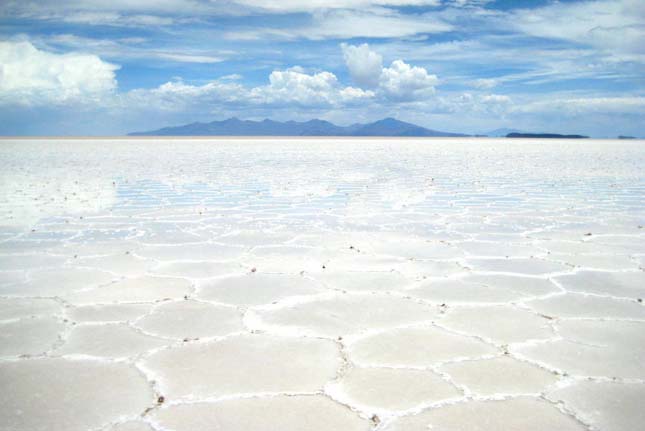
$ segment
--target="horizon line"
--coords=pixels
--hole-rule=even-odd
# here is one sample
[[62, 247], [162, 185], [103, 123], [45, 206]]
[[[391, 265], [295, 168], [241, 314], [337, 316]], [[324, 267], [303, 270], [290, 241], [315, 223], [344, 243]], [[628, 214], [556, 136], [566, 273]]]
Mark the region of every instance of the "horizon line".
[[477, 135], [463, 136], [360, 136], [334, 135], [309, 135], [305, 136], [293, 135], [171, 135], [98, 135], [94, 136], [90, 135], [0, 135], [0, 140], [35, 140], [42, 139], [51, 140], [55, 139], [70, 140], [90, 139], [105, 140], [111, 139], [130, 140], [144, 140], [197, 139], [201, 140], [216, 139], [235, 139], [239, 140], [254, 139], [293, 139], [310, 140], [333, 139], [362, 140], [370, 139], [389, 140], [417, 140], [421, 139], [426, 140], [442, 140], [447, 139], [451, 140], [468, 139], [493, 139], [497, 140], [501, 139], [515, 141], [531, 141], [535, 140], [548, 141], [564, 141], [568, 142], [596, 140], [635, 141], [645, 141], [645, 137], [637, 137], [626, 139], [621, 139], [618, 137], [587, 137], [583, 139], [557, 138], [543, 138], [535, 137], [517, 138], [502, 136], [498, 137]]

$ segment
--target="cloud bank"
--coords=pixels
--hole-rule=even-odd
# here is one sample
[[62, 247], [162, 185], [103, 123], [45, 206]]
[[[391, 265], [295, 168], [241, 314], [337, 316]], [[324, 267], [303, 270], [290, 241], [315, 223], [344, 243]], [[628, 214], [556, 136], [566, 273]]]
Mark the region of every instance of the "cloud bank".
[[105, 96], [113, 93], [117, 88], [115, 71], [120, 67], [101, 60], [98, 56], [78, 53], [58, 54], [39, 50], [27, 41], [18, 42], [0, 41], [0, 94], [2, 103], [8, 104], [34, 105], [72, 103], [100, 103]]

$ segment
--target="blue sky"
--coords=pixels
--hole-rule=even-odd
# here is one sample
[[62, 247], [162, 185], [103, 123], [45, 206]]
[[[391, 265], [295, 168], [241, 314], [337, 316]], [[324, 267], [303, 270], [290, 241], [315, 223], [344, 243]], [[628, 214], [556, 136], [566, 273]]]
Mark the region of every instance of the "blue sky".
[[0, 5], [0, 134], [110, 135], [199, 121], [209, 121], [234, 116], [251, 119], [304, 120], [320, 117], [343, 125], [391, 116], [438, 130], [473, 133], [506, 127], [538, 132], [583, 133], [598, 137], [645, 134], [645, 0], [582, 1], [510, 0], [181, 0], [3, 0]]

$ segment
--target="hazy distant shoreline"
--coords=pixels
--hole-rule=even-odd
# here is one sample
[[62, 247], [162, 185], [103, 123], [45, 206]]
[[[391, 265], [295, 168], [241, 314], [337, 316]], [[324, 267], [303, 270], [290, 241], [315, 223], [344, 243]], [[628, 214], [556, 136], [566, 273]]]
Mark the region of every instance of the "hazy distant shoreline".
[[637, 138], [628, 140], [615, 138], [595, 138], [577, 139], [555, 138], [515, 138], [476, 136], [458, 137], [438, 137], [416, 136], [272, 136], [258, 136], [254, 135], [244, 136], [237, 135], [229, 136], [216, 135], [218, 136], [169, 136], [165, 135], [157, 136], [148, 135], [144, 136], [138, 136], [118, 135], [116, 136], [0, 136], [0, 141], [15, 140], [115, 140], [130, 141], [134, 140], [138, 141], [145, 140], [311, 140], [315, 141], [324, 140], [383, 140], [387, 141], [398, 140], [423, 140], [436, 141], [449, 140], [453, 141], [476, 140], [482, 141], [491, 140], [496, 140], [522, 142], [541, 141], [553, 142], [564, 141], [568, 142], [581, 141], [583, 143], [589, 141], [618, 141], [622, 142], [637, 141], [645, 141], [645, 138]]

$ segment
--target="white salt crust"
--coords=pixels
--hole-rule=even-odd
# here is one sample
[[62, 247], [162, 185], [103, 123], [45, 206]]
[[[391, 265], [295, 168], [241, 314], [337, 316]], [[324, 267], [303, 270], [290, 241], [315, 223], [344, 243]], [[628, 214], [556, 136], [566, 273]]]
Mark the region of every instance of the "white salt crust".
[[491, 430], [495, 429], [632, 431], [645, 422], [641, 405], [645, 395], [645, 175], [645, 144], [641, 141], [510, 141], [461, 139], [326, 139], [2, 140], [0, 157], [0, 387], [0, 430], [182, 431], [205, 430]]

